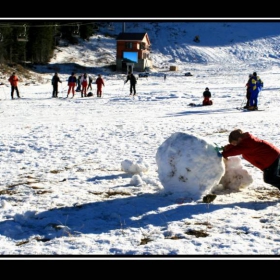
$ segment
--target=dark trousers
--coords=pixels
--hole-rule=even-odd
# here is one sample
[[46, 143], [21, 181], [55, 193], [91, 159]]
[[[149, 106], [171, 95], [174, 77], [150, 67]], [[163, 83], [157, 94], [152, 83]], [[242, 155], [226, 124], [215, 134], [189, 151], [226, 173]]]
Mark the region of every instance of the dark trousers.
[[265, 183], [270, 184], [280, 189], [280, 156], [279, 156], [272, 165], [263, 171], [263, 179]]
[[130, 94], [134, 93], [135, 95], [136, 93], [136, 85], [134, 84], [130, 84]]
[[89, 83], [87, 89], [89, 89], [89, 87], [92, 91], [92, 83]]
[[246, 106], [248, 108], [250, 105], [250, 100], [251, 94], [249, 89], [247, 89], [246, 96], [247, 100], [245, 108]]
[[58, 97], [58, 84], [54, 84], [53, 86], [53, 90], [52, 97]]
[[76, 91], [81, 91], [81, 83], [79, 81], [76, 89]]
[[16, 89], [17, 97], [20, 97], [18, 87], [16, 86], [11, 86], [11, 98], [13, 98], [14, 94], [14, 92]]

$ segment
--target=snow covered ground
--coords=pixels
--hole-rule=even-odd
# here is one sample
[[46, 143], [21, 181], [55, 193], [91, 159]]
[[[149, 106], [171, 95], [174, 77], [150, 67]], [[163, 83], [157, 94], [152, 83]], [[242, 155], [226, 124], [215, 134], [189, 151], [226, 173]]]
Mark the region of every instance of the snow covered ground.
[[[114, 72], [105, 66], [115, 61], [115, 38], [101, 33], [78, 45], [66, 47], [60, 46], [48, 67], [37, 67], [31, 82], [21, 81], [19, 87], [22, 98], [10, 100], [10, 87], [6, 79], [12, 73], [2, 73], [0, 96], [1, 128], [0, 143], [1, 175], [0, 190], [0, 253], [1, 257], [46, 256], [100, 258], [121, 256], [142, 258], [146, 256], [160, 257], [164, 256], [189, 258], [218, 256], [249, 257], [278, 257], [280, 250], [279, 190], [263, 182], [261, 171], [240, 158], [239, 171], [247, 171], [253, 179], [252, 183], [239, 190], [221, 190], [213, 202], [205, 203], [200, 199], [192, 199], [188, 193], [177, 192], [176, 186], [166, 191], [159, 178], [156, 154], [163, 142], [176, 132], [196, 135], [220, 146], [227, 144], [229, 132], [237, 128], [247, 131], [280, 147], [279, 128], [280, 81], [279, 56], [280, 22], [215, 22], [126, 23], [127, 32], [147, 32], [152, 43], [154, 65], [150, 77], [137, 79], [137, 97], [129, 97], [129, 84], [123, 84], [127, 74]], [[105, 85], [102, 98], [96, 98], [96, 85], [92, 85], [94, 97], [82, 98], [78, 92], [73, 99], [65, 99], [67, 92], [67, 79], [73, 70], [78, 74], [86, 72], [96, 78], [99, 73], [104, 77]], [[249, 74], [256, 71], [264, 82], [264, 88], [259, 97], [259, 107], [265, 111], [243, 112], [235, 108], [245, 106], [246, 84]], [[51, 78], [56, 70], [63, 82], [59, 86], [59, 99], [51, 98], [52, 93]], [[209, 87], [214, 105], [190, 107], [190, 103], [201, 104], [204, 87]], [[210, 164], [198, 177], [211, 175], [215, 167]], [[205, 161], [205, 155], [198, 149], [193, 156], [200, 162]], [[106, 30], [117, 35], [123, 28], [119, 21], [113, 31]], [[174, 72], [169, 71], [169, 65], [177, 65], [179, 70]], [[201, 42], [197, 44], [192, 39], [199, 34]], [[191, 72], [193, 76], [185, 76], [185, 72]]]

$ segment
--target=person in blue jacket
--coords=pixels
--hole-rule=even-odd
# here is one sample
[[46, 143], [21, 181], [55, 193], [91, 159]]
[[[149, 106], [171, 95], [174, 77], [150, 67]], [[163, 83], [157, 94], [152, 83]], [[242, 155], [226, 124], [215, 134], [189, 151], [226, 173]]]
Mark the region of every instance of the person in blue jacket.
[[72, 91], [72, 97], [76, 96], [75, 95], [75, 88], [77, 84], [77, 79], [74, 72], [72, 72], [68, 79], [68, 87], [67, 98]]
[[260, 91], [262, 90], [263, 84], [262, 80], [258, 77], [256, 72], [254, 72], [252, 77], [249, 81], [249, 87], [251, 95], [250, 96], [250, 105], [248, 109], [249, 110], [258, 110], [258, 96]]

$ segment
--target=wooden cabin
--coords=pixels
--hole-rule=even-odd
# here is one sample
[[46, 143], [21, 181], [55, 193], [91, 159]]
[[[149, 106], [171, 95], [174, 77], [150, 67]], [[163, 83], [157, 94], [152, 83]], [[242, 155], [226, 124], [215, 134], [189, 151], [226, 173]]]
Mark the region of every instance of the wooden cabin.
[[123, 32], [118, 35], [116, 39], [117, 46], [116, 59], [116, 70], [123, 71], [133, 71], [135, 70], [140, 72], [145, 71], [152, 68], [152, 63], [150, 55], [151, 51], [151, 44], [147, 33], [129, 33]]

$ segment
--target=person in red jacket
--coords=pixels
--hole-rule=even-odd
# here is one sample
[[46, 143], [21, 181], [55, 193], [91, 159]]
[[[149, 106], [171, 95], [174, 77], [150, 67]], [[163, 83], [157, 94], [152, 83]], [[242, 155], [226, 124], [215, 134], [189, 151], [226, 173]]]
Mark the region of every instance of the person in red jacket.
[[240, 155], [254, 166], [263, 171], [263, 179], [265, 183], [270, 184], [280, 189], [280, 149], [275, 146], [267, 141], [260, 139], [248, 132], [243, 132], [240, 128], [232, 131], [229, 135], [229, 144], [224, 147], [223, 148], [222, 156], [227, 159], [228, 157]]
[[14, 92], [16, 89], [17, 97], [20, 98], [20, 96], [18, 88], [18, 77], [17, 77], [15, 72], [14, 71], [10, 77], [9, 77], [8, 81], [10, 82], [11, 86], [11, 99], [14, 99]]
[[102, 86], [106, 86], [105, 85], [103, 78], [102, 79], [101, 74], [99, 74], [97, 80], [96, 78], [97, 90], [97, 97], [102, 97]]

